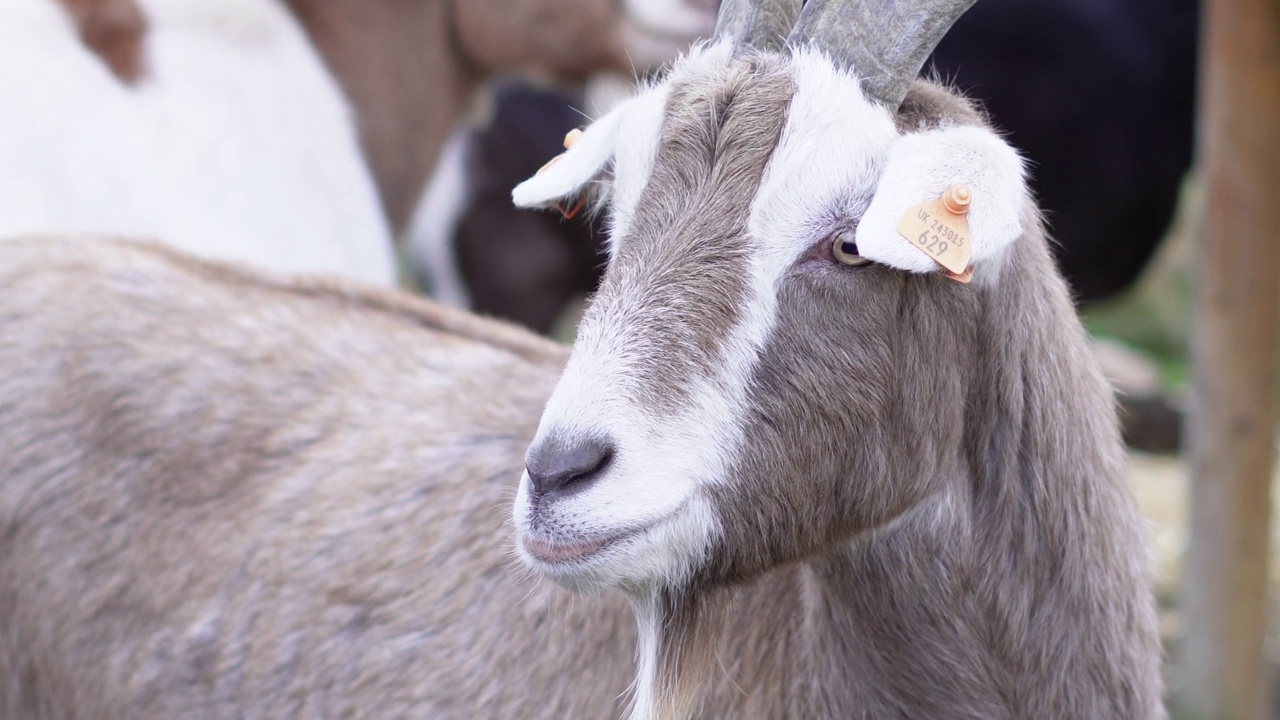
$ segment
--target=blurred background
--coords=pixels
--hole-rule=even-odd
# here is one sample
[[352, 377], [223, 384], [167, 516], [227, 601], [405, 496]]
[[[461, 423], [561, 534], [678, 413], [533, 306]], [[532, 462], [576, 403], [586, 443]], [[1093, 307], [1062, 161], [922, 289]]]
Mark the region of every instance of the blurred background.
[[[428, 295], [570, 341], [579, 311], [604, 268], [601, 222], [586, 215], [518, 212], [510, 205], [509, 190], [562, 150], [563, 137], [629, 95], [636, 84], [713, 30], [718, 0], [0, 0], [0, 237], [34, 233], [94, 233], [153, 238], [195, 253], [287, 272], [330, 273]], [[1059, 260], [1119, 401], [1138, 499], [1154, 527], [1158, 592], [1171, 659], [1179, 660], [1188, 620], [1180, 608], [1190, 521], [1190, 472], [1181, 447], [1194, 384], [1188, 353], [1207, 194], [1202, 173], [1193, 170], [1202, 7], [1192, 0], [981, 0], [955, 27], [928, 63], [929, 72], [984, 103], [995, 123], [1027, 158]], [[1280, 629], [1271, 624], [1263, 648], [1269, 684], [1280, 678]], [[1171, 662], [1170, 692], [1182, 691], [1177, 662]], [[1272, 553], [1267, 588], [1279, 577]]]

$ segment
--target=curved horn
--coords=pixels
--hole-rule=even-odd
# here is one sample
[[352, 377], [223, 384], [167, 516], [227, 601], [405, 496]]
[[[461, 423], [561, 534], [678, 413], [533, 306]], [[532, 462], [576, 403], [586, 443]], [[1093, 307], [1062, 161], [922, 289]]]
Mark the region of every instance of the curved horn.
[[899, 0], [811, 0], [806, 5], [788, 41], [795, 45], [812, 42], [861, 76], [864, 90], [873, 98], [895, 111], [901, 104], [910, 83], [917, 75], [927, 58], [953, 24], [977, 0], [924, 0], [918, 3]]
[[781, 49], [800, 12], [801, 0], [724, 0], [720, 6], [716, 30], [717, 39], [731, 38], [738, 44], [762, 49], [775, 50]]

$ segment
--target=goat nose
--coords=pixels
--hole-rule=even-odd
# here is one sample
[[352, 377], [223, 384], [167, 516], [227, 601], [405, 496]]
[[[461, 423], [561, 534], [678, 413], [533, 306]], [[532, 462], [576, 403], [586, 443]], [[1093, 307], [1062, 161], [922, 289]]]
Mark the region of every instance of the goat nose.
[[603, 471], [611, 460], [614, 452], [612, 444], [598, 437], [570, 443], [549, 439], [530, 449], [526, 461], [526, 469], [530, 479], [532, 492], [539, 497], [558, 491], [565, 493], [582, 489], [601, 476]]

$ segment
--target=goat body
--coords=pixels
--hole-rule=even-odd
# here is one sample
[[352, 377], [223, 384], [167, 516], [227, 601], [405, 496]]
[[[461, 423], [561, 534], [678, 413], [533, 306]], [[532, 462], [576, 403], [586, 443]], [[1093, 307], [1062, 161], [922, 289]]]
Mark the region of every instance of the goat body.
[[33, 238], [6, 243], [0, 270], [6, 300], [0, 320], [0, 716], [12, 720], [335, 717], [548, 718], [617, 716], [634, 667], [634, 619], [621, 597], [583, 600], [512, 571], [507, 508], [537, 416], [564, 359], [563, 349], [520, 331], [389, 294], [332, 286], [283, 283], [198, 261], [161, 248], [82, 239]]

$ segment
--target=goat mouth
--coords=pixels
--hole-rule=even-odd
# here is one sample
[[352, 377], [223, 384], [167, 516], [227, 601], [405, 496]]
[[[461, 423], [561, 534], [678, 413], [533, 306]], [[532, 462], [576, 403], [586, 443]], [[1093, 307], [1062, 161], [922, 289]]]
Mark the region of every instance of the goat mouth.
[[524, 549], [531, 556], [541, 562], [549, 564], [565, 564], [586, 559], [623, 539], [633, 533], [622, 534], [569, 542], [558, 542], [526, 535], [521, 540]]

